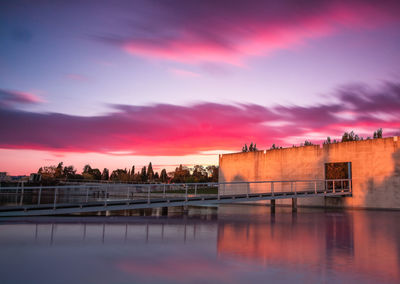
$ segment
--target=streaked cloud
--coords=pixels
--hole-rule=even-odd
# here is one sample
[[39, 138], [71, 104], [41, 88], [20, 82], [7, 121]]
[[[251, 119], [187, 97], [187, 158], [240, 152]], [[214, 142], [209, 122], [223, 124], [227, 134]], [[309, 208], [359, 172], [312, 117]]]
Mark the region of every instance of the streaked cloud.
[[43, 102], [43, 99], [36, 95], [31, 93], [25, 92], [15, 91], [0, 89], [0, 107], [8, 107], [13, 106], [16, 104], [33, 104], [41, 102]]
[[202, 76], [198, 73], [191, 71], [182, 69], [174, 68], [170, 68], [169, 71], [170, 72], [175, 75], [181, 77], [199, 77]]
[[125, 51], [137, 56], [189, 63], [225, 63], [241, 66], [247, 57], [253, 56], [268, 55], [275, 51], [296, 48], [305, 44], [310, 40], [334, 34], [349, 29], [356, 30], [360, 29], [373, 28], [392, 21], [399, 21], [397, 16], [400, 11], [400, 5], [398, 1], [386, 0], [377, 2], [356, 0], [348, 1], [267, 1], [261, 0], [243, 1], [239, 0], [223, 1], [205, 0], [207, 1], [165, 1], [139, 2], [135, 8], [140, 11], [141, 17], [136, 17], [134, 21], [128, 21], [129, 25], [118, 33], [102, 35], [97, 37], [105, 41], [118, 46]]
[[[114, 105], [114, 111], [108, 114], [89, 117], [78, 116], [55, 113], [36, 113], [17, 110], [0, 102], [0, 121], [8, 121], [0, 125], [0, 147], [10, 149], [32, 149], [62, 152], [79, 152], [84, 153], [93, 152], [114, 155], [128, 154], [155, 156], [166, 156], [213, 153], [217, 150], [238, 151], [244, 143], [255, 142], [260, 149], [267, 148], [273, 143], [284, 145], [298, 144], [309, 138], [314, 142], [320, 142], [325, 135], [338, 136], [345, 131], [362, 130], [362, 135], [370, 133], [378, 128], [391, 129], [384, 134], [394, 134], [393, 129], [400, 129], [400, 83], [390, 81], [376, 91], [363, 86], [340, 89], [335, 95], [335, 103], [312, 106], [281, 106], [269, 107], [253, 104], [230, 105], [211, 103], [202, 103], [186, 106], [159, 104], [148, 106]], [[336, 115], [350, 111], [355, 113], [352, 117]], [[385, 112], [387, 116], [373, 115]]]

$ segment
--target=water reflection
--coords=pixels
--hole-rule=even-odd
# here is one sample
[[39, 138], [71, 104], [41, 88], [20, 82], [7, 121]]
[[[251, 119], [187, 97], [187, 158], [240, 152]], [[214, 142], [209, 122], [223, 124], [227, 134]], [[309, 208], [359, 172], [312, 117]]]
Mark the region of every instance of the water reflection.
[[177, 215], [166, 217], [125, 217], [121, 216], [103, 217], [66, 217], [25, 219], [21, 221], [4, 221], [0, 223], [0, 264], [2, 275], [2, 283], [54, 283], [52, 276], [57, 278], [59, 283], [181, 283], [189, 282], [224, 283], [263, 282], [267, 279], [272, 281], [305, 283], [314, 282], [342, 283], [346, 282], [373, 283], [398, 283], [400, 276], [400, 229], [397, 222], [400, 212], [354, 211], [326, 212], [322, 210], [301, 210], [293, 215], [289, 210], [278, 208], [275, 214], [270, 214], [269, 208], [258, 206], [239, 206], [222, 206], [217, 210], [191, 208], [188, 216]]
[[311, 212], [300, 214], [282, 214], [272, 215], [269, 222], [265, 221], [241, 222], [224, 222], [218, 226], [218, 251], [220, 256], [252, 260], [267, 266], [283, 265], [289, 269], [310, 269], [316, 272], [333, 272], [342, 277], [363, 277], [367, 280], [374, 282], [398, 282], [400, 278], [400, 229], [396, 219], [400, 216], [399, 212], [347, 211], [344, 212], [326, 213]]

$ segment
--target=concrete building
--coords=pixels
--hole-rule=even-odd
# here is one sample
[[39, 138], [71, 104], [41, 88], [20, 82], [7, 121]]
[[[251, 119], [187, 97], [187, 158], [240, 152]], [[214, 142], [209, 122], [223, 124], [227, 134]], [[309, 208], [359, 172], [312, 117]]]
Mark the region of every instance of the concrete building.
[[[400, 146], [399, 137], [384, 138], [331, 144], [296, 147], [253, 152], [237, 153], [220, 155], [219, 162], [220, 167], [219, 182], [245, 181], [282, 180], [310, 180], [327, 178], [327, 169], [332, 165], [348, 165], [348, 172], [347, 177], [352, 179], [353, 196], [342, 198], [327, 198], [323, 197], [303, 198], [298, 200], [298, 206], [318, 206], [364, 208], [400, 209]], [[249, 188], [253, 192], [269, 192], [265, 185], [260, 185]], [[289, 201], [277, 201], [278, 205]], [[235, 190], [234, 186], [225, 190]]]

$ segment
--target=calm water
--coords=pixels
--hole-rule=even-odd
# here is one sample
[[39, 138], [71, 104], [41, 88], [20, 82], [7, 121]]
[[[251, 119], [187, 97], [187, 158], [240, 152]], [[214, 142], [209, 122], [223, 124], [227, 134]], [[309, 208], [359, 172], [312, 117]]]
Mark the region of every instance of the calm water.
[[41, 283], [86, 283], [263, 283], [400, 283], [400, 212], [364, 211], [332, 211], [301, 209], [293, 215], [289, 208], [277, 208], [275, 215], [271, 215], [268, 207], [260, 206], [230, 205], [217, 208], [190, 208], [188, 216], [170, 213], [169, 217], [153, 216], [138, 216], [34, 218], [16, 221], [0, 219], [0, 283]]

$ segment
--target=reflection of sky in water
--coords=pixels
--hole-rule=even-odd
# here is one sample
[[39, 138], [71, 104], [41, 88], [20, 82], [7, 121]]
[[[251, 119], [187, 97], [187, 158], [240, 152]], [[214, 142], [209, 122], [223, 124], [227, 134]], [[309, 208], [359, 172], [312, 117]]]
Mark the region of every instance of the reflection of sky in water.
[[35, 218], [25, 222], [0, 222], [0, 255], [1, 283], [213, 283], [291, 282], [368, 283], [396, 283], [400, 276], [400, 228], [397, 224], [400, 212], [353, 211], [329, 212], [318, 210], [304, 209], [294, 215], [287, 209], [278, 207], [275, 215], [271, 215], [268, 208], [261, 206], [221, 206], [218, 211], [206, 209], [191, 209], [188, 217], [84, 217]]

